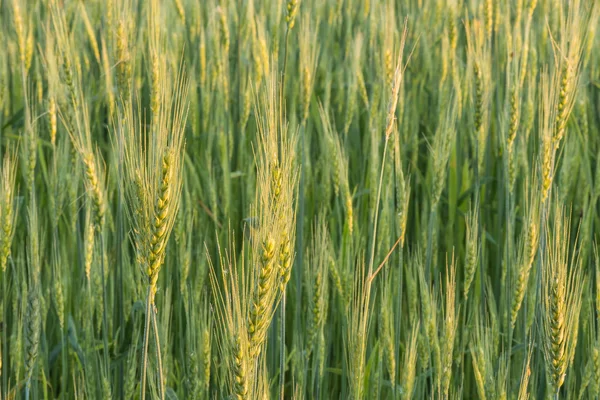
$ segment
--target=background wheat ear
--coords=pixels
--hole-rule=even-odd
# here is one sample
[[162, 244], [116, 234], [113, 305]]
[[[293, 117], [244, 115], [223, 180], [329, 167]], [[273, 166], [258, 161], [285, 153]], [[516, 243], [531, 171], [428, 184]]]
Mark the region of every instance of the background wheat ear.
[[600, 185], [599, 85], [600, 79], [599, 2], [586, 0], [418, 0], [414, 1], [310, 0], [261, 1], [5, 0], [0, 9], [0, 399], [26, 398], [257, 399], [594, 398], [599, 394], [600, 356], [597, 321], [600, 314], [600, 261], [597, 250]]
[[0, 188], [0, 227], [2, 234], [0, 242], [0, 269], [5, 273], [7, 264], [11, 251], [12, 240], [14, 236], [18, 213], [18, 203], [15, 202], [15, 193], [18, 188], [16, 186], [16, 161], [15, 154], [9, 148], [4, 155], [1, 174], [3, 182]]

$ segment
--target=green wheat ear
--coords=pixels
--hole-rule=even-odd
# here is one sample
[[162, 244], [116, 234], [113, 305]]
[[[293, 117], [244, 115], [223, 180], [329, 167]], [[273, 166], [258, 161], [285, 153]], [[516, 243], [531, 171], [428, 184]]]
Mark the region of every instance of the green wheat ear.
[[11, 244], [14, 236], [18, 214], [15, 201], [16, 183], [16, 163], [15, 154], [9, 149], [5, 154], [3, 160], [1, 173], [2, 181], [0, 185], [0, 230], [1, 234], [0, 239], [0, 268], [2, 272], [6, 271], [7, 262], [11, 252]]

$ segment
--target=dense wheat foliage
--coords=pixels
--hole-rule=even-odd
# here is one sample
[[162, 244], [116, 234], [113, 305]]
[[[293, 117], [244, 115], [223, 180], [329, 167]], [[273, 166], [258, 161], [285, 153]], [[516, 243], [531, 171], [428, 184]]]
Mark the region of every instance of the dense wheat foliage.
[[598, 399], [600, 395], [600, 43], [600, 0], [0, 0], [0, 400], [19, 399], [403, 399]]

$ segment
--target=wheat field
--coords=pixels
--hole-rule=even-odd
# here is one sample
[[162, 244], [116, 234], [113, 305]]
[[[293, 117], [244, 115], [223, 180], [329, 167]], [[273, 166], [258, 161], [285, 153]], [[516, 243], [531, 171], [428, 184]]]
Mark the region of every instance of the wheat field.
[[599, 399], [600, 393], [600, 83], [600, 0], [0, 0], [0, 400], [25, 399], [355, 399]]

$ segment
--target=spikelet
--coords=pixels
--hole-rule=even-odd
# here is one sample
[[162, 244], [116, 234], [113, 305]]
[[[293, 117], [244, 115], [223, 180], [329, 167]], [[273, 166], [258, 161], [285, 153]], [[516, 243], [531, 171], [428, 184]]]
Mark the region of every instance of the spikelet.
[[576, 95], [576, 91], [579, 79], [579, 73], [583, 48], [584, 29], [591, 20], [585, 21], [583, 14], [583, 8], [579, 0], [575, 0], [570, 5], [566, 19], [562, 24], [561, 33], [561, 40], [557, 45], [558, 49], [556, 49], [558, 60], [555, 65], [553, 85], [555, 85], [555, 91], [553, 98], [553, 114], [554, 119], [552, 129], [552, 141], [555, 148], [558, 148], [565, 133], [567, 122], [573, 108]]
[[59, 325], [61, 332], [65, 332], [65, 304], [63, 288], [63, 283], [60, 268], [60, 262], [55, 267], [53, 283], [52, 294], [53, 301], [58, 318]]
[[148, 267], [147, 274], [149, 279], [151, 298], [156, 294], [157, 287], [158, 275], [161, 266], [164, 260], [165, 249], [167, 240], [168, 219], [169, 215], [173, 213], [171, 209], [173, 200], [173, 165], [175, 161], [173, 152], [170, 148], [166, 148], [162, 161], [161, 177], [159, 189], [154, 209], [154, 219], [152, 227], [150, 243], [150, 251], [148, 259]]
[[415, 252], [409, 262], [405, 267], [406, 271], [405, 276], [406, 280], [408, 303], [408, 308], [410, 321], [414, 321], [418, 320], [419, 313], [418, 306], [419, 296], [416, 275], [415, 277], [415, 272], [413, 258], [419, 256], [419, 251]]
[[35, 81], [36, 93], [36, 99], [38, 104], [40, 104], [43, 102], [44, 92], [44, 88], [41, 74], [40, 73], [36, 71]]
[[345, 339], [346, 357], [348, 368], [348, 376], [351, 398], [356, 399], [362, 399], [365, 393], [366, 362], [365, 362], [367, 346], [367, 333], [370, 317], [370, 302], [371, 286], [366, 274], [366, 267], [363, 261], [357, 261], [360, 263], [355, 267], [351, 301], [348, 310], [348, 325]]
[[201, 86], [204, 87], [206, 83], [207, 75], [206, 49], [205, 36], [205, 32], [203, 28], [200, 33], [199, 42], [198, 52], [199, 62], [199, 81]]
[[485, 0], [483, 7], [484, 7], [485, 23], [485, 29], [488, 40], [491, 40], [492, 33], [494, 20], [493, 19], [493, 13], [494, 9], [493, 4], [493, 0]]
[[127, 367], [124, 374], [124, 393], [126, 398], [134, 398], [135, 388], [137, 382], [136, 375], [136, 369], [138, 365], [137, 360], [137, 346], [139, 342], [139, 330], [135, 328], [132, 338], [132, 350], [127, 357]]
[[234, 395], [237, 400], [244, 400], [248, 398], [248, 387], [246, 361], [247, 356], [244, 352], [240, 337], [236, 335], [234, 349], [232, 356], [234, 360], [234, 368], [233, 372], [234, 378]]
[[346, 137], [354, 119], [356, 113], [357, 99], [357, 75], [361, 74], [361, 63], [362, 35], [358, 34], [354, 40], [353, 49], [352, 53], [347, 56], [350, 60], [349, 61], [352, 66], [351, 70], [348, 74], [348, 80], [345, 99], [345, 106], [344, 125], [343, 129], [344, 137]]
[[417, 348], [419, 363], [422, 371], [426, 371], [429, 367], [431, 356], [431, 352], [429, 342], [426, 333], [422, 330], [420, 330], [418, 338], [418, 344]]
[[117, 68], [117, 81], [119, 89], [124, 96], [129, 92], [132, 67], [132, 63], [129, 45], [129, 35], [126, 21], [124, 19], [120, 19], [117, 27], [116, 38], [116, 48], [117, 52], [116, 57], [118, 61]]
[[30, 28], [28, 31], [26, 43], [25, 54], [25, 71], [29, 71], [30, 70], [34, 52], [35, 45], [34, 30]]
[[487, 133], [488, 125], [488, 121], [490, 89], [491, 60], [489, 47], [485, 39], [481, 21], [475, 20], [472, 24], [467, 20], [465, 25], [467, 36], [467, 48], [470, 64], [473, 69], [475, 83], [474, 104], [474, 135], [477, 146], [477, 159], [479, 172], [481, 171], [488, 137]]
[[[180, 250], [183, 257], [180, 274], [180, 292], [186, 301], [189, 299], [189, 281], [190, 269], [192, 261], [192, 250], [193, 240], [191, 234], [183, 234], [184, 238], [181, 243]], [[194, 212], [191, 216], [187, 216], [187, 221], [184, 228], [185, 232], [192, 232], [194, 225]], [[184, 215], [184, 213], [179, 213], [178, 216]]]
[[569, 93], [574, 89], [571, 89], [573, 77], [571, 76], [572, 72], [568, 66], [564, 65], [561, 70], [560, 77], [560, 82], [558, 100], [555, 121], [555, 126], [552, 139], [556, 147], [558, 147], [560, 142], [564, 135], [568, 116], [572, 108], [572, 93]]
[[447, 269], [445, 293], [443, 332], [440, 340], [442, 344], [441, 355], [441, 391], [444, 398], [448, 398], [448, 394], [452, 372], [454, 345], [454, 340], [456, 336], [458, 323], [458, 317], [459, 311], [456, 306], [456, 281], [453, 255]]
[[478, 132], [482, 129], [483, 121], [483, 89], [484, 85], [483, 78], [483, 74], [480, 66], [477, 62], [474, 64], [475, 86], [475, 131]]
[[548, 379], [554, 393], [558, 393], [565, 380], [568, 365], [572, 362], [575, 353], [579, 324], [579, 315], [584, 281], [581, 271], [581, 262], [577, 249], [570, 258], [568, 247], [570, 240], [568, 218], [561, 209], [556, 209], [552, 229], [547, 231], [548, 255], [544, 259], [542, 265], [542, 309], [543, 347]]
[[292, 250], [290, 241], [287, 233], [284, 233], [281, 242], [279, 250], [278, 271], [279, 269], [279, 288], [282, 293], [285, 291], [286, 286], [289, 281], [291, 274]]
[[391, 382], [395, 382], [397, 368], [395, 344], [394, 345], [395, 336], [394, 323], [393, 325], [394, 317], [392, 303], [392, 298], [390, 294], [390, 285], [385, 285], [386, 287], [383, 294], [380, 316], [381, 336], [385, 365]]
[[[490, 314], [483, 317], [475, 316], [474, 327], [474, 331], [471, 340], [471, 348], [472, 364], [476, 379], [477, 392], [482, 399], [488, 398], [493, 399], [497, 399], [495, 368], [494, 364], [498, 357], [495, 345], [495, 341], [497, 333], [495, 328], [493, 319], [495, 315], [495, 311], [491, 311]], [[490, 309], [494, 306], [490, 305]]]
[[336, 197], [341, 193], [344, 205], [346, 209], [346, 224], [350, 233], [352, 233], [354, 220], [352, 198], [350, 191], [349, 180], [349, 172], [348, 170], [349, 160], [342, 143], [340, 136], [334, 131], [328, 114], [324, 109], [322, 104], [319, 104], [319, 108], [321, 119], [324, 129], [332, 164], [331, 168], [334, 191]]
[[348, 228], [349, 233], [352, 234], [354, 229], [354, 213], [353, 208], [352, 197], [350, 193], [348, 188], [347, 187], [345, 191], [345, 195], [346, 219], [346, 224]]
[[54, 148], [56, 144], [57, 126], [57, 112], [56, 101], [54, 97], [51, 97], [49, 101], [49, 107], [48, 112], [49, 116], [50, 134], [50, 138], [51, 144]]
[[447, 172], [447, 166], [450, 156], [451, 150], [455, 135], [455, 127], [456, 117], [455, 106], [449, 105], [436, 132], [434, 145], [432, 149], [432, 166], [433, 170], [432, 175], [432, 193], [431, 208], [435, 209], [441, 197], [445, 184]]
[[368, 110], [369, 106], [369, 98], [365, 81], [365, 78], [362, 71], [360, 71], [360, 70], [356, 72], [356, 77], [358, 88], [358, 92], [362, 101], [363, 101], [364, 105]]
[[152, 115], [158, 115], [159, 111], [160, 103], [160, 89], [161, 81], [161, 64], [159, 60], [159, 57], [156, 51], [151, 51], [151, 91], [151, 107]]
[[419, 336], [419, 322], [414, 322], [408, 344], [405, 351], [404, 360], [402, 368], [401, 385], [402, 385], [401, 400], [408, 400], [412, 398], [414, 390], [416, 371], [416, 364], [418, 352], [417, 346], [418, 344], [417, 340]]
[[248, 323], [248, 334], [250, 342], [249, 355], [252, 359], [257, 358], [260, 352], [260, 347], [266, 338], [266, 333], [270, 320], [268, 315], [270, 302], [274, 288], [274, 274], [273, 274], [275, 250], [275, 243], [273, 239], [269, 237], [262, 245], [262, 252], [259, 267], [260, 272], [257, 289], [253, 298], [250, 316]]
[[108, 105], [108, 111], [110, 116], [112, 117], [114, 113], [115, 105], [115, 100], [113, 90], [113, 76], [108, 53], [104, 39], [101, 39], [102, 53], [102, 65], [103, 71], [105, 78], [105, 85], [106, 101]]
[[210, 331], [207, 327], [203, 330], [202, 345], [202, 350], [203, 354], [202, 363], [202, 378], [204, 386], [203, 390], [205, 394], [209, 393], [210, 382], [211, 364], [211, 338]]
[[305, 270], [307, 295], [309, 296], [309, 312], [307, 348], [309, 352], [316, 352], [315, 356], [320, 357], [316, 350], [320, 351], [323, 346], [323, 342], [319, 342], [327, 316], [329, 281], [327, 278], [327, 270], [330, 266], [330, 241], [325, 216], [319, 216], [313, 229], [313, 237], [311, 245], [307, 255], [308, 263]]
[[405, 25], [400, 45], [400, 50], [398, 59], [391, 86], [391, 94], [388, 103], [385, 130], [385, 139], [388, 140], [392, 133], [393, 129], [400, 88], [403, 78], [404, 71], [403, 56], [403, 52], [407, 35], [407, 25]]
[[471, 210], [466, 221], [466, 234], [465, 257], [465, 272], [463, 292], [464, 298], [468, 298], [470, 288], [477, 269], [479, 252], [479, 231], [478, 210], [479, 208], [477, 204], [474, 210]]
[[322, 297], [324, 281], [320, 271], [317, 270], [313, 279], [314, 281], [311, 287], [313, 293], [310, 299], [310, 309], [312, 316], [309, 321], [307, 345], [308, 350], [312, 350], [316, 343], [316, 339], [320, 328], [323, 315], [322, 310]]
[[89, 152], [83, 156], [83, 160], [85, 169], [86, 185], [91, 197], [94, 211], [94, 219], [95, 227], [98, 232], [101, 232], [103, 228], [105, 219], [105, 206], [104, 195], [102, 187], [102, 181], [99, 177], [97, 166], [93, 153]]
[[394, 135], [393, 143], [394, 145], [394, 152], [393, 156], [394, 160], [395, 187], [396, 205], [396, 223], [399, 235], [400, 241], [399, 245], [401, 250], [404, 247], [406, 231], [406, 227], [408, 218], [408, 209], [410, 197], [410, 178], [407, 179], [404, 174], [402, 163], [402, 154], [400, 142], [400, 135]]
[[25, 344], [25, 377], [29, 386], [31, 381], [37, 361], [38, 357], [40, 339], [41, 319], [41, 315], [39, 293], [39, 287], [35, 284], [28, 290], [27, 305]]
[[263, 84], [263, 79], [268, 76], [270, 69], [271, 71], [270, 62], [269, 49], [266, 37], [265, 29], [263, 25], [257, 22], [256, 27], [256, 36], [253, 42], [253, 50], [254, 68], [256, 76], [256, 86]]
[[8, 355], [12, 361], [11, 369], [15, 372], [17, 376], [21, 376], [24, 358], [23, 355], [23, 347], [24, 337], [27, 333], [23, 327], [29, 322], [28, 317], [24, 317], [24, 312], [21, 310], [27, 310], [27, 302], [28, 296], [27, 283], [27, 279], [22, 279], [17, 292], [20, 296], [13, 296], [11, 307], [12, 311], [19, 323], [13, 325], [10, 336], [10, 340], [11, 344]]
[[512, 88], [510, 92], [510, 109], [509, 128], [507, 138], [507, 151], [512, 155], [513, 148], [517, 133], [519, 121], [520, 121], [519, 108], [519, 94], [515, 88]]
[[482, 351], [474, 346], [471, 351], [473, 362], [473, 370], [475, 378], [475, 382], [478, 394], [480, 399], [485, 400], [487, 399], [486, 393], [485, 380], [485, 371], [484, 356]]
[[99, 65], [101, 63], [101, 59], [100, 52], [98, 44], [94, 30], [87, 13], [84, 3], [80, 3], [81, 15], [83, 20], [86, 32], [91, 45], [94, 56]]
[[174, 0], [175, 7], [183, 25], [185, 26], [186, 19], [185, 16], [185, 10], [181, 0]]
[[34, 197], [28, 213], [29, 217], [28, 225], [29, 243], [27, 257], [28, 263], [27, 308], [25, 327], [25, 375], [27, 390], [29, 391], [33, 374], [37, 363], [40, 342], [42, 311], [40, 287], [41, 261], [40, 245], [39, 240], [37, 210]]
[[[562, 159], [562, 165], [560, 171], [558, 183], [558, 199], [561, 204], [568, 204], [568, 197], [572, 191], [573, 183], [583, 181], [581, 186], [585, 193], [592, 193], [593, 189], [593, 183], [591, 179], [587, 179], [587, 173], [581, 180], [579, 176], [580, 166], [579, 157], [580, 159], [579, 145], [572, 136], [566, 139], [565, 148], [565, 153]], [[581, 238], [585, 241], [586, 236]]]
[[329, 261], [329, 270], [331, 274], [331, 278], [341, 300], [345, 302], [346, 297], [347, 298], [341, 276], [337, 266], [333, 259]]
[[546, 71], [541, 78], [541, 90], [542, 96], [540, 108], [540, 126], [539, 130], [541, 138], [540, 160], [541, 178], [542, 204], [546, 201], [548, 197], [553, 178], [554, 171], [553, 160], [555, 148], [552, 142], [552, 127], [553, 119], [552, 100], [554, 96], [553, 86], [548, 83], [549, 77]]
[[450, 47], [453, 55], [456, 51], [458, 40], [458, 29], [456, 21], [456, 5], [453, 1], [449, 1], [448, 4], [448, 28], [447, 28]]
[[19, 50], [20, 63], [24, 66], [26, 65], [26, 54], [27, 52], [26, 47], [27, 38], [23, 20], [18, 0], [13, 0], [12, 4], [13, 18], [13, 22], [17, 37], [17, 41]]
[[385, 73], [386, 82], [389, 87], [392, 87], [393, 81], [393, 75], [394, 73], [392, 57], [392, 52], [388, 47], [384, 52], [384, 75]]
[[422, 321], [424, 325], [426, 336], [430, 343], [433, 343], [435, 337], [437, 340], [437, 325], [435, 311], [435, 299], [432, 294], [428, 284], [426, 281], [422, 262], [418, 262], [420, 267], [418, 271], [419, 288], [421, 311]]
[[287, 23], [288, 30], [290, 30], [294, 27], [296, 15], [297, 15], [300, 0], [288, 0], [287, 7], [286, 23]]
[[199, 380], [196, 377], [200, 375], [199, 362], [197, 353], [194, 351], [190, 351], [187, 355], [187, 366], [186, 385], [188, 388], [188, 392], [192, 398], [199, 398], [201, 395], [201, 389]]
[[512, 298], [511, 315], [511, 326], [514, 326], [526, 292], [529, 279], [529, 275], [534, 261], [538, 246], [538, 241], [539, 231], [538, 226], [539, 220], [537, 212], [537, 206], [535, 202], [530, 206], [526, 219], [526, 223], [523, 228], [521, 236], [519, 254], [517, 258], [517, 263], [518, 269], [516, 274]]
[[227, 11], [219, 7], [218, 11], [219, 17], [219, 26], [222, 43], [223, 49], [223, 53], [226, 60], [229, 54], [230, 45], [230, 41], [229, 24], [227, 18]]
[[102, 399], [106, 400], [110, 400], [113, 399], [111, 386], [110, 381], [108, 377], [104, 376], [102, 379], [102, 387], [101, 385], [102, 391]]
[[241, 114], [240, 119], [240, 125], [243, 132], [247, 125], [248, 119], [249, 119], [252, 108], [251, 83], [250, 85], [249, 79], [246, 79], [246, 83], [245, 83], [243, 92], [242, 101], [242, 105], [243, 105]]
[[529, 383], [531, 376], [531, 367], [530, 369], [532, 350], [531, 352], [531, 346], [528, 351], [527, 357], [523, 367], [523, 371], [521, 375], [521, 380], [517, 400], [528, 400], [529, 396], [528, 389]]
[[520, 115], [520, 105], [519, 94], [516, 88], [512, 88], [510, 94], [510, 112], [508, 132], [506, 141], [508, 169], [508, 187], [511, 194], [513, 191], [516, 178], [516, 159], [514, 149], [515, 140], [517, 136], [517, 132], [519, 127]]
[[229, 72], [228, 59], [226, 53], [223, 53], [216, 63], [216, 72], [220, 90], [222, 97], [222, 102], [223, 106], [227, 109], [230, 104], [230, 76]]
[[16, 189], [16, 161], [14, 152], [9, 149], [5, 154], [3, 160], [1, 174], [2, 181], [0, 184], [0, 269], [3, 273], [6, 269], [7, 261], [11, 252], [11, 244], [15, 232], [16, 220], [18, 214], [15, 209], [16, 205], [14, 201]]
[[370, 385], [369, 389], [369, 398], [376, 399], [380, 399], [381, 385], [381, 380], [382, 364], [379, 360], [383, 358], [381, 346], [377, 352], [377, 359], [375, 360], [376, 364], [373, 366], [374, 370], [372, 369], [369, 374]]
[[496, 394], [496, 398], [500, 400], [508, 400], [507, 393], [507, 381], [508, 367], [508, 363], [504, 354], [502, 354], [498, 359], [498, 364], [495, 381], [496, 381], [496, 389], [495, 387]]
[[33, 190], [33, 186], [35, 182], [35, 178], [36, 176], [35, 171], [37, 163], [37, 153], [38, 143], [36, 130], [34, 128], [30, 119], [31, 117], [31, 110], [26, 111], [26, 130], [28, 131], [27, 138], [27, 146], [24, 146], [24, 151], [27, 157], [26, 160], [26, 170], [25, 174], [27, 187]]
[[72, 109], [75, 110], [79, 107], [79, 102], [77, 94], [76, 83], [74, 74], [73, 70], [73, 66], [69, 54], [65, 51], [63, 55], [62, 71], [64, 76], [65, 82], [67, 86], [69, 92], [69, 96], [71, 101]]
[[441, 51], [442, 55], [440, 63], [440, 71], [439, 86], [438, 90], [440, 91], [440, 102], [445, 103], [447, 100], [446, 82], [448, 77], [448, 72], [450, 61], [451, 55], [449, 49], [449, 40], [447, 36], [442, 37]]

